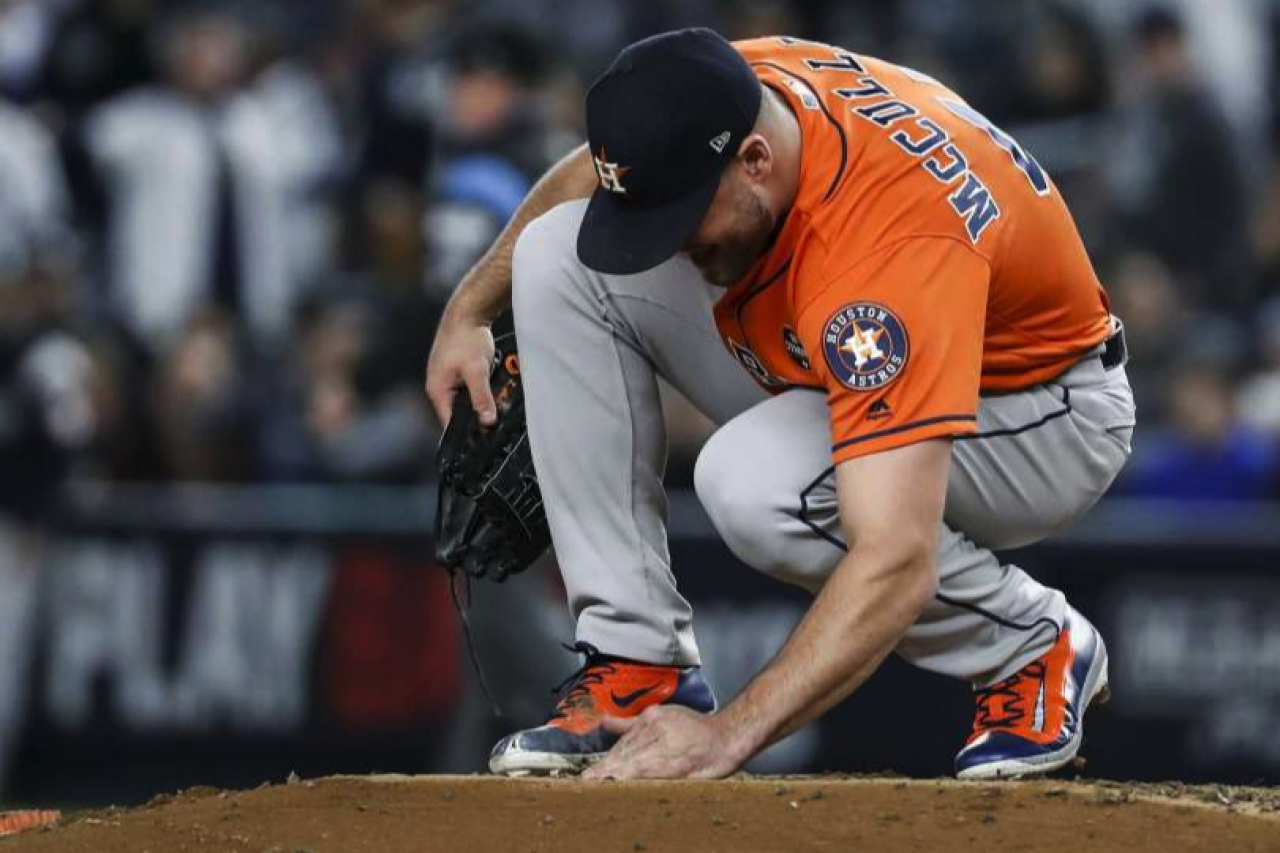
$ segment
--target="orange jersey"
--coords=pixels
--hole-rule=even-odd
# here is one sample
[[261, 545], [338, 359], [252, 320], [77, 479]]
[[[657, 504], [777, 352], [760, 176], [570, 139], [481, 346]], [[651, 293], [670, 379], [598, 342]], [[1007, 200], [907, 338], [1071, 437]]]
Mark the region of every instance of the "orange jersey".
[[1104, 340], [1110, 332], [1109, 306], [1068, 210], [1049, 178], [1027, 153], [946, 87], [917, 72], [830, 46], [782, 37], [735, 43], [763, 83], [783, 97], [800, 123], [802, 146], [798, 196], [771, 249], [716, 303], [716, 322], [728, 349], [768, 390], [811, 387], [828, 394], [835, 462], [931, 438], [974, 433], [980, 393], [1014, 392], [1052, 380]]

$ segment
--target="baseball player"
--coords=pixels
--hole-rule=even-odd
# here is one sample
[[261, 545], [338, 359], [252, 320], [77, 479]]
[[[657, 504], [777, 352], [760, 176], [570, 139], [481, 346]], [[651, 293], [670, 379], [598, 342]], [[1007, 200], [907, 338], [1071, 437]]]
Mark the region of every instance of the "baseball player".
[[[586, 96], [588, 144], [551, 169], [450, 303], [428, 366], [427, 392], [443, 418], [459, 389], [491, 420], [489, 322], [509, 303], [514, 310], [533, 456], [585, 663], [546, 725], [507, 736], [492, 750], [491, 771], [508, 774], [586, 771], [589, 776], [720, 777], [850, 695], [891, 651], [925, 669], [970, 681], [976, 705], [972, 735], [954, 760], [962, 778], [1039, 774], [1065, 765], [1078, 751], [1086, 708], [1107, 694], [1107, 653], [1099, 633], [1065, 598], [992, 553], [1041, 540], [1076, 520], [1103, 494], [1127, 458], [1135, 419], [1122, 334], [1059, 192], [1032, 157], [952, 91], [918, 72], [827, 45], [779, 37], [730, 44], [707, 29], [662, 34], [625, 48]], [[701, 675], [690, 606], [678, 592], [665, 537], [664, 434], [656, 380], [661, 375], [721, 426], [702, 451], [695, 470], [696, 492], [726, 544], [747, 565], [813, 592], [814, 603], [776, 658], [722, 709]]]

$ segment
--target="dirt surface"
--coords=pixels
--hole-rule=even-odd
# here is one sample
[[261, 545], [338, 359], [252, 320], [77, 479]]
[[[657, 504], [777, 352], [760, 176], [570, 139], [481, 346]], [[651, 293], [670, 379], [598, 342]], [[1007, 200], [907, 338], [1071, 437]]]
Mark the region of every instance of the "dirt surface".
[[790, 778], [737, 777], [723, 782], [581, 782], [574, 780], [508, 780], [489, 777], [333, 777], [230, 793], [200, 788], [156, 800], [142, 808], [81, 813], [54, 828], [35, 830], [0, 842], [0, 851], [43, 853], [323, 853], [456, 853], [698, 851], [791, 853], [802, 850], [933, 851], [1070, 851], [1142, 853], [1280, 851], [1280, 789], [1209, 788], [1047, 781], [993, 784], [850, 777]]

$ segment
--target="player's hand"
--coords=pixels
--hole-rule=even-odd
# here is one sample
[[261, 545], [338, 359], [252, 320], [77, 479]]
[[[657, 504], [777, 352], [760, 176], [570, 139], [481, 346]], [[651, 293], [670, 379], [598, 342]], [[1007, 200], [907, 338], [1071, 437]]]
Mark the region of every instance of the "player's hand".
[[605, 757], [582, 774], [584, 778], [700, 778], [707, 779], [722, 778], [735, 772], [747, 757], [740, 757], [732, 732], [726, 731], [719, 716], [701, 714], [680, 706], [653, 706], [637, 717], [626, 719], [607, 717], [603, 721], [607, 730], [623, 735]]
[[453, 317], [446, 313], [436, 334], [426, 369], [425, 391], [442, 425], [447, 426], [451, 416], [454, 397], [459, 390], [465, 388], [483, 425], [492, 425], [496, 418], [496, 408], [489, 381], [495, 347], [493, 337], [488, 324], [465, 316]]

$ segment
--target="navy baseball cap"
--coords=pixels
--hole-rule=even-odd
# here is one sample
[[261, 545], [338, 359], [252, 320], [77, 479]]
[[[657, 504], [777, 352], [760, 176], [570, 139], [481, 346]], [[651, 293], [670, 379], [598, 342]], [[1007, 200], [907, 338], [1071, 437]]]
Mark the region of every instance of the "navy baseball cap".
[[587, 136], [599, 183], [591, 198], [579, 232], [577, 250], [584, 265], [609, 274], [634, 274], [653, 268], [670, 258], [681, 249], [711, 206], [723, 172], [754, 125], [761, 105], [761, 85], [747, 62], [725, 39], [709, 29], [699, 28], [664, 33], [627, 46], [591, 88], [586, 97]]

